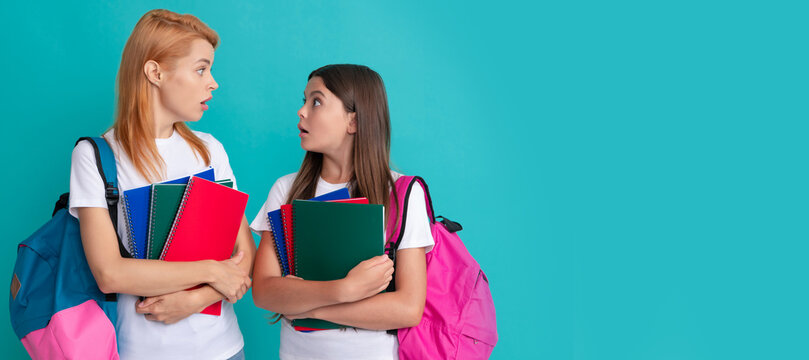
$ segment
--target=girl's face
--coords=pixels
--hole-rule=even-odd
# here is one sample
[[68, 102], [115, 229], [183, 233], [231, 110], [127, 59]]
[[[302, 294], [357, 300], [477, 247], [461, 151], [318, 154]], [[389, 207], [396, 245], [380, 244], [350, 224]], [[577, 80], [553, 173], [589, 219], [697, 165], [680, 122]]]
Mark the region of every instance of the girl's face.
[[206, 102], [212, 98], [211, 92], [219, 87], [212, 75], [211, 70], [214, 59], [214, 49], [208, 41], [201, 39], [196, 39], [192, 41], [190, 53], [185, 57], [178, 59], [171, 70], [163, 72], [166, 79], [162, 79], [159, 92], [160, 102], [166, 111], [177, 121], [198, 121], [202, 116], [204, 111], [208, 109]]
[[298, 127], [300, 131], [301, 145], [304, 150], [327, 154], [337, 154], [343, 151], [351, 151], [353, 144], [353, 136], [356, 132], [355, 113], [350, 113], [346, 111], [342, 102], [338, 97], [328, 90], [320, 77], [313, 77], [307, 84], [304, 93], [304, 104], [298, 111], [299, 120]]

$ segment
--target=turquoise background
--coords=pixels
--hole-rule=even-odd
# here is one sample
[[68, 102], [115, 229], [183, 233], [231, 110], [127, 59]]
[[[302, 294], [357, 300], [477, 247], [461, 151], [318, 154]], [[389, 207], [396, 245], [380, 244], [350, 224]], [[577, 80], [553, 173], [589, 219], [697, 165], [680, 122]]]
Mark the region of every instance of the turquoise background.
[[[807, 34], [807, 6], [800, 2], [701, 1], [627, 2], [399, 2], [280, 2], [162, 1], [130, 3], [44, 1], [4, 3], [0, 16], [2, 84], [0, 90], [4, 187], [0, 212], [3, 230], [0, 273], [10, 277], [17, 244], [47, 220], [57, 195], [67, 190], [71, 147], [78, 136], [101, 134], [113, 121], [115, 78], [123, 46], [138, 18], [151, 8], [196, 14], [222, 36], [213, 71], [220, 85], [204, 118], [192, 128], [214, 134], [226, 147], [241, 190], [249, 192], [248, 218], [255, 216], [275, 178], [296, 170], [302, 158], [295, 122], [308, 72], [327, 63], [361, 63], [378, 70], [387, 84], [393, 128], [392, 160], [401, 171], [427, 178], [438, 213], [463, 223], [462, 238], [488, 274], [497, 309], [499, 338], [493, 359], [809, 359], [807, 275], [809, 176], [807, 169]], [[256, 308], [249, 296], [236, 305], [249, 358], [277, 358], [279, 327], [266, 324], [267, 311]], [[6, 310], [0, 310], [0, 341], [4, 358], [26, 358], [23, 348], [12, 332]]]

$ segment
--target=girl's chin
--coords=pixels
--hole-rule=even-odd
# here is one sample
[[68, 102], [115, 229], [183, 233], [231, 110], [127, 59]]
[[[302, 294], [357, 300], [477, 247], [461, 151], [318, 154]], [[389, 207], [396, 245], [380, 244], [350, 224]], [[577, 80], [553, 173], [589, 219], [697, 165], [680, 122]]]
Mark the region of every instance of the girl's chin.
[[311, 152], [318, 152], [316, 153], [322, 152], [308, 144], [307, 143], [305, 139], [302, 139], [301, 142], [301, 148], [306, 151]]

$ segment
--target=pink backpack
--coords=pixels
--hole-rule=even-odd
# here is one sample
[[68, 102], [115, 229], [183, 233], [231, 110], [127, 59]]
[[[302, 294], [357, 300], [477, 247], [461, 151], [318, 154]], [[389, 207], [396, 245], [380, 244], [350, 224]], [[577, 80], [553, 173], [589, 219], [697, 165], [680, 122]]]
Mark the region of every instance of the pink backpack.
[[[401, 176], [396, 182], [395, 192], [398, 196], [398, 210], [399, 222], [389, 218], [388, 224], [399, 224], [395, 229], [392, 225], [387, 232], [389, 241], [386, 251], [395, 260], [395, 251], [400, 243], [407, 220], [406, 215], [410, 190], [417, 182], [423, 187], [435, 246], [426, 256], [427, 289], [425, 306], [421, 322], [416, 327], [398, 329], [399, 359], [488, 359], [497, 341], [495, 310], [487, 278], [456, 233], [463, 228], [458, 224], [440, 216], [442, 220], [437, 223], [427, 185], [421, 177]], [[391, 192], [391, 204], [397, 200]]]

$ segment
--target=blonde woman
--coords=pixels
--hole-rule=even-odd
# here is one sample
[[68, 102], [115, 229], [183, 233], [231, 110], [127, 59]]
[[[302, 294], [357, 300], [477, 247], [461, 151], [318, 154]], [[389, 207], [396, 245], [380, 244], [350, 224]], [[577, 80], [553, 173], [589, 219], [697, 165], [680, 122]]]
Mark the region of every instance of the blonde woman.
[[[243, 359], [243, 338], [231, 303], [240, 299], [251, 285], [250, 274], [255, 248], [246, 219], [242, 219], [233, 258], [223, 261], [170, 262], [126, 258], [119, 250], [115, 232], [109, 217], [101, 178], [96, 168], [93, 150], [89, 143], [81, 142], [72, 153], [69, 212], [80, 220], [82, 240], [89, 265], [100, 289], [106, 293], [118, 293], [118, 316], [116, 328], [121, 359]], [[186, 123], [200, 120], [218, 86], [211, 72], [219, 35], [193, 15], [182, 15], [166, 10], [153, 10], [146, 13], [136, 25], [125, 46], [118, 75], [117, 110], [113, 127], [103, 135], [115, 153], [120, 192], [155, 182], [191, 175], [213, 166], [217, 180], [228, 178], [235, 180], [223, 145], [209, 134], [190, 130]], [[198, 314], [206, 307], [224, 298], [221, 316]], [[128, 244], [123, 208], [118, 209], [118, 235]], [[204, 285], [192, 291], [183, 291], [197, 285]]]

